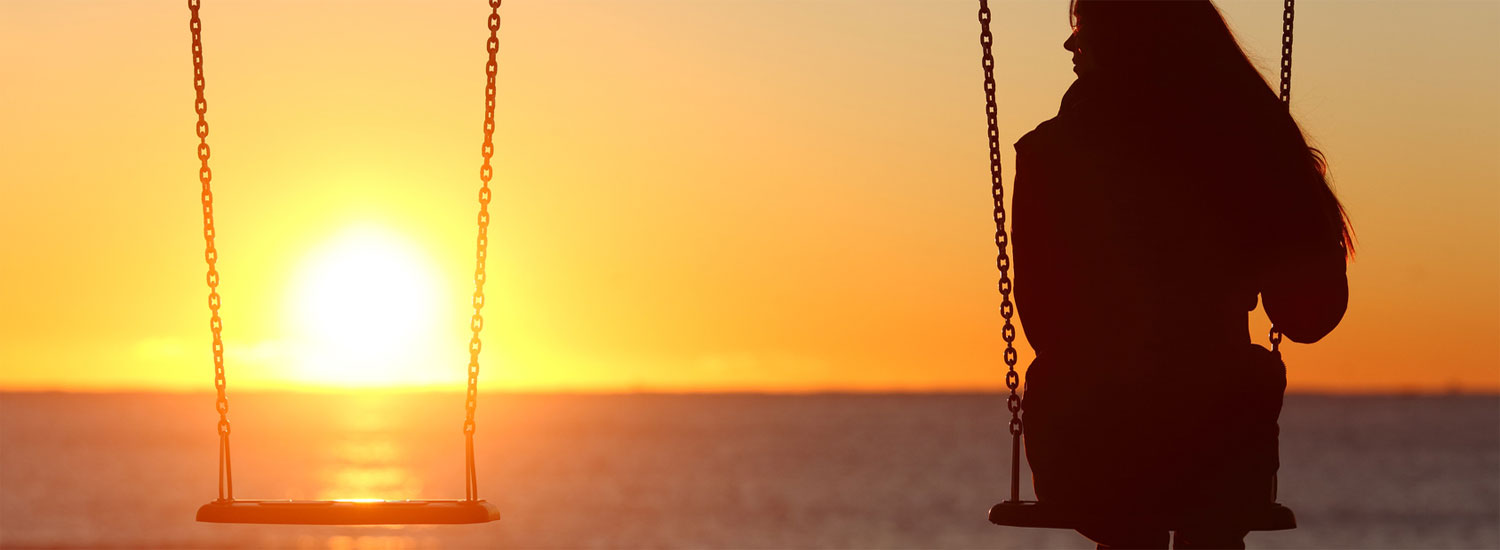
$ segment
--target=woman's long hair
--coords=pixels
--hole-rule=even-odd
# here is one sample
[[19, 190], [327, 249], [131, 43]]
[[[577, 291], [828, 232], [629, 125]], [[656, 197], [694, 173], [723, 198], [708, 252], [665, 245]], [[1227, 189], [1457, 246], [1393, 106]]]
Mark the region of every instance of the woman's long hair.
[[[1207, 122], [1237, 133], [1242, 141], [1254, 145], [1249, 149], [1266, 155], [1262, 162], [1276, 165], [1281, 176], [1263, 183], [1272, 194], [1302, 203], [1282, 205], [1294, 211], [1315, 205], [1318, 210], [1302, 220], [1319, 224], [1324, 231], [1336, 226], [1347, 255], [1354, 250], [1353, 232], [1346, 213], [1327, 181], [1325, 159], [1317, 149], [1310, 147], [1290, 112], [1251, 62], [1211, 0], [1071, 0], [1070, 13], [1075, 29], [1087, 36], [1087, 53], [1097, 70], [1120, 81], [1160, 90], [1182, 109], [1201, 107], [1189, 116], [1213, 118]], [[1292, 238], [1309, 236], [1285, 234]], [[1269, 188], [1284, 185], [1284, 189]]]

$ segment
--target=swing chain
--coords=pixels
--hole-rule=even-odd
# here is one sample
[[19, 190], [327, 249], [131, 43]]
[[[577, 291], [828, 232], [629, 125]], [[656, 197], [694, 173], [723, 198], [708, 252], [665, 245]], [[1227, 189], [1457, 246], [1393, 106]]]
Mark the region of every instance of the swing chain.
[[486, 279], [486, 269], [489, 217], [488, 208], [491, 198], [490, 182], [493, 174], [491, 163], [494, 151], [493, 136], [495, 125], [496, 84], [498, 68], [497, 61], [500, 0], [488, 0], [491, 11], [486, 24], [490, 32], [486, 45], [488, 57], [486, 67], [485, 114], [483, 127], [482, 162], [480, 170], [481, 187], [478, 194], [479, 210], [477, 219], [478, 231], [476, 245], [476, 267], [474, 275], [475, 289], [472, 298], [473, 314], [471, 318], [472, 335], [469, 345], [468, 381], [465, 406], [466, 414], [463, 426], [466, 442], [466, 499], [477, 500], [477, 484], [473, 440], [476, 427], [475, 418], [479, 369], [479, 357], [482, 346], [480, 335], [483, 325], [482, 309], [485, 301], [484, 286]]
[[[1295, 5], [1295, 0], [1285, 0], [1283, 17], [1279, 91], [1279, 97], [1283, 104], [1289, 108], [1291, 93], [1293, 38], [1293, 29]], [[1280, 353], [1279, 347], [1283, 338], [1282, 333], [1273, 325], [1268, 334], [1271, 345], [1271, 352], [1279, 357]]]
[[994, 58], [992, 54], [993, 36], [990, 30], [991, 13], [986, 0], [981, 0], [979, 14], [981, 25], [982, 64], [985, 72], [984, 86], [985, 90], [994, 220], [995, 226], [994, 240], [997, 250], [996, 266], [999, 272], [998, 289], [1001, 296], [1000, 312], [1004, 320], [1002, 334], [1006, 345], [1003, 358], [1007, 368], [1005, 382], [1008, 389], [1007, 408], [1012, 415], [1008, 430], [1013, 437], [1022, 434], [1022, 422], [1019, 415], [1021, 408], [1021, 399], [1017, 393], [1021, 378], [1015, 369], [1019, 357], [1014, 346], [1016, 331], [1012, 321], [1014, 309], [1011, 297], [1010, 259], [1008, 253], [1008, 234], [1006, 228], [1006, 217], [997, 114], [996, 83], [994, 76]]
[[220, 314], [219, 273], [216, 267], [218, 253], [215, 244], [216, 235], [213, 214], [212, 173], [209, 165], [210, 149], [207, 140], [209, 129], [206, 119], [205, 80], [202, 55], [201, 22], [199, 15], [200, 0], [189, 0], [192, 60], [194, 69], [195, 111], [197, 115], [196, 134], [200, 140], [197, 149], [197, 155], [200, 162], [199, 178], [201, 185], [201, 200], [207, 269], [206, 280], [209, 288], [208, 303], [211, 314], [210, 319], [216, 395], [215, 407], [219, 415], [216, 430], [220, 439], [219, 500], [233, 499], [228, 440], [231, 429], [227, 416], [229, 408], [224, 363], [224, 348], [221, 334], [222, 322]]
[[1291, 93], [1293, 33], [1295, 0], [1285, 0], [1284, 4], [1280, 69], [1279, 97], [1283, 103], [1289, 104]]

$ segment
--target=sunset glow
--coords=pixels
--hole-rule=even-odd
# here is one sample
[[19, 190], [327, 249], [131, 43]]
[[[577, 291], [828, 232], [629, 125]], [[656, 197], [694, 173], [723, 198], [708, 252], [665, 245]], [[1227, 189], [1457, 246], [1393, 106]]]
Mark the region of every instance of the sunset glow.
[[[506, 2], [500, 38], [488, 300], [484, 333], [482, 390], [991, 390], [1004, 388], [977, 26], [973, 2], [568, 2]], [[463, 387], [473, 269], [488, 6], [483, 2], [388, 2], [350, 12], [348, 4], [223, 0], [202, 7], [229, 388]], [[0, 106], [0, 230], [11, 237], [0, 243], [0, 387], [19, 389], [213, 389], [185, 6], [22, 0], [0, 8], [7, 85]], [[1342, 326], [1319, 344], [1286, 346], [1292, 391], [1500, 390], [1500, 185], [1499, 50], [1491, 40], [1500, 2], [1312, 2], [1298, 7], [1293, 112], [1324, 154], [1361, 243], [1349, 272], [1352, 301]], [[1072, 78], [1066, 0], [992, 3], [1004, 179], [1014, 176], [1010, 143], [1052, 115]], [[1281, 4], [1259, 0], [1219, 2], [1238, 37], [1273, 83], [1280, 44]], [[1248, 332], [1265, 345], [1266, 317], [1255, 311]], [[1021, 368], [1030, 360], [1021, 326]]]
[[175, 0], [0, 0], [0, 548], [520, 549], [1135, 548], [1500, 548], [1500, 0]]

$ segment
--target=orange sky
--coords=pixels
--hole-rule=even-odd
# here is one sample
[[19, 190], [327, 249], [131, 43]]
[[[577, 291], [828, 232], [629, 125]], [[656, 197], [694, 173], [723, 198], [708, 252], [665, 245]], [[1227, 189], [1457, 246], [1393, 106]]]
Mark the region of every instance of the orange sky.
[[[483, 387], [498, 390], [732, 389], [745, 390], [998, 388], [1001, 378], [975, 2], [515, 0], [502, 8], [496, 186]], [[316, 368], [304, 305], [322, 257], [337, 257], [352, 235], [371, 234], [414, 266], [418, 295], [432, 321], [415, 327], [365, 318], [410, 345], [387, 357], [397, 382], [459, 390], [465, 363], [485, 36], [483, 2], [206, 1], [203, 13], [230, 388], [325, 387], [333, 382], [298, 369]], [[186, 10], [184, 3], [7, 0], [0, 10], [0, 383], [0, 389], [211, 389]], [[1336, 185], [1355, 222], [1362, 248], [1350, 271], [1353, 300], [1343, 325], [1319, 345], [1287, 347], [1293, 390], [1500, 390], [1500, 47], [1500, 2], [1372, 0], [1299, 4], [1294, 112], [1331, 161]], [[1007, 144], [1053, 113], [1069, 81], [1066, 0], [995, 2], [1002, 136]], [[1221, 2], [1242, 40], [1265, 68], [1275, 65], [1280, 2]], [[1256, 312], [1251, 328], [1258, 337], [1266, 323]]]

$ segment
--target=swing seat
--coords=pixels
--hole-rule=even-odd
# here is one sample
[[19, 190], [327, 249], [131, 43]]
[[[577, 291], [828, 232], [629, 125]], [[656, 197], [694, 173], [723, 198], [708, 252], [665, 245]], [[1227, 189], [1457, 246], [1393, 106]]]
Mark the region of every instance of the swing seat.
[[[1110, 522], [1129, 521], [1125, 518], [1099, 518], [1095, 521], [1084, 515], [1057, 506], [1035, 501], [1006, 501], [993, 506], [989, 512], [989, 521], [997, 525], [1017, 527], [1036, 528], [1073, 529], [1085, 524], [1105, 524]], [[1195, 528], [1218, 527], [1244, 529], [1252, 531], [1270, 531], [1294, 529], [1296, 525], [1295, 516], [1289, 508], [1273, 502], [1268, 502], [1263, 506], [1247, 511], [1231, 518], [1213, 517], [1186, 519], [1179, 525], [1163, 526], [1169, 530], [1177, 530], [1190, 525]]]
[[199, 508], [196, 518], [199, 522], [222, 523], [328, 525], [452, 524], [484, 523], [500, 519], [498, 507], [484, 500], [269, 500], [236, 499], [210, 502]]

